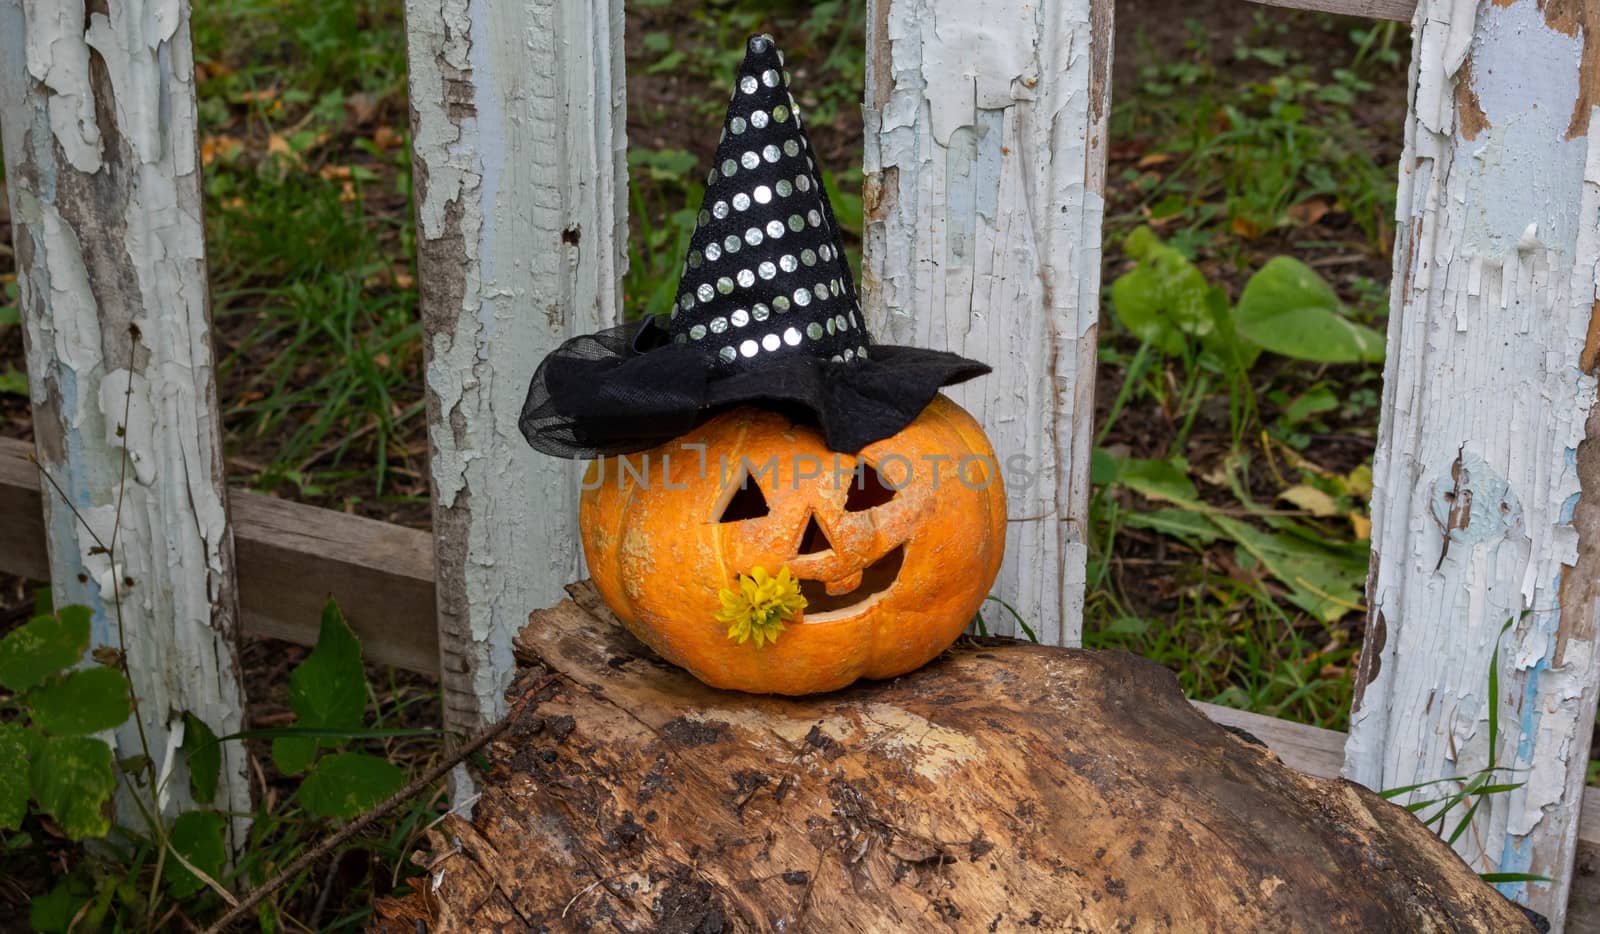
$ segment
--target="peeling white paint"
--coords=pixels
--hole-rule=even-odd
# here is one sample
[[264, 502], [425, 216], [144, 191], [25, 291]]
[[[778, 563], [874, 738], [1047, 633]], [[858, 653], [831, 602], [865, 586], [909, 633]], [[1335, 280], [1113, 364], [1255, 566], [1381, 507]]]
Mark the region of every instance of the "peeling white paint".
[[[53, 591], [57, 605], [86, 604], [94, 609], [96, 643], [116, 645], [119, 602], [131, 674], [146, 717], [152, 755], [161, 757], [180, 713], [191, 710], [221, 735], [239, 730], [244, 709], [237, 668], [232, 542], [227, 524], [206, 283], [188, 5], [180, 0], [127, 0], [85, 20], [82, 0], [0, 0], [0, 117], [19, 266], [18, 279], [39, 460], [89, 527], [86, 531], [58, 496], [45, 497]], [[241, 814], [250, 810], [243, 749], [229, 743], [217, 804]], [[99, 57], [114, 105], [116, 127], [100, 126], [89, 63]], [[131, 724], [116, 736], [120, 756], [142, 751]], [[184, 806], [189, 783], [179, 775], [169, 790], [175, 808]], [[115, 566], [94, 540], [110, 543], [117, 528]]]
[[503, 693], [514, 667], [510, 641], [532, 610], [556, 603], [581, 571], [577, 525], [578, 466], [531, 452], [515, 425], [529, 380], [544, 354], [567, 338], [617, 322], [626, 252], [626, 169], [621, 4], [548, 0], [513, 6], [474, 0], [408, 0], [407, 23], [421, 260], [429, 357], [426, 369], [439, 578], [441, 652], [447, 727], [466, 730], [505, 711]]
[[[1110, 0], [878, 0], [869, 15], [866, 126], [867, 223], [863, 277], [864, 308], [881, 340], [957, 351], [993, 365], [995, 373], [948, 391], [985, 426], [1007, 477], [1009, 511], [1007, 559], [994, 588], [1050, 644], [1076, 644], [1080, 639], [1086, 548], [1085, 529], [1100, 270], [1107, 74], [1111, 33]], [[988, 623], [1003, 632], [1015, 629], [1003, 613]]]
[[[1594, 605], [1562, 606], [1561, 583], [1579, 554], [1574, 511], [1580, 492], [1576, 452], [1596, 397], [1596, 381], [1578, 365], [1594, 306], [1600, 251], [1600, 149], [1593, 134], [1566, 139], [1579, 90], [1582, 39], [1551, 28], [1535, 0], [1480, 5], [1468, 0], [1425, 0], [1418, 9], [1411, 87], [1413, 105], [1402, 162], [1383, 416], [1374, 468], [1374, 574], [1368, 585], [1369, 645], [1384, 647], [1361, 665], [1364, 679], [1346, 750], [1346, 775], [1377, 790], [1472, 773], [1490, 763], [1488, 711], [1498, 708], [1497, 764], [1520, 770], [1499, 779], [1526, 783], [1520, 790], [1487, 798], [1457, 848], [1478, 870], [1550, 875], [1556, 883], [1504, 887], [1558, 924], [1565, 910], [1588, 741], [1595, 715]], [[1499, 697], [1488, 697], [1489, 665], [1499, 646]]]

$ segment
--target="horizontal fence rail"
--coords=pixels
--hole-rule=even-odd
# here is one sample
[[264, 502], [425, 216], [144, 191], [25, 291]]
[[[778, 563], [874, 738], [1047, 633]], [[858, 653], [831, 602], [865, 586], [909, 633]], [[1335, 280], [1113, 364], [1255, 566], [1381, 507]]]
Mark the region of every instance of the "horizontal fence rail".
[[[321, 606], [330, 597], [338, 602], [363, 645], [363, 655], [370, 661], [436, 676], [440, 667], [435, 623], [433, 539], [430, 533], [236, 489], [230, 493], [238, 565], [240, 618], [245, 635], [311, 645], [317, 641]], [[0, 541], [0, 571], [42, 581], [48, 579], [42, 486], [31, 443], [0, 437]]]

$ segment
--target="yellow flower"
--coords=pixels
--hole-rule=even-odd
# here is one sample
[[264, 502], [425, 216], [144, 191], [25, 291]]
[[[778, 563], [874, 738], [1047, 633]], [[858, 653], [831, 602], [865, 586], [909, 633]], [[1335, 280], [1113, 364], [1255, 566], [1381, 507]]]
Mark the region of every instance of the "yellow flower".
[[785, 630], [784, 622], [791, 620], [808, 604], [801, 592], [799, 582], [785, 565], [776, 576], [769, 575], [763, 567], [756, 566], [749, 575], [739, 574], [738, 590], [721, 589], [720, 594], [722, 608], [716, 615], [717, 622], [728, 624], [727, 637], [742, 645], [753, 636], [758, 649], [767, 643], [775, 643], [779, 634]]

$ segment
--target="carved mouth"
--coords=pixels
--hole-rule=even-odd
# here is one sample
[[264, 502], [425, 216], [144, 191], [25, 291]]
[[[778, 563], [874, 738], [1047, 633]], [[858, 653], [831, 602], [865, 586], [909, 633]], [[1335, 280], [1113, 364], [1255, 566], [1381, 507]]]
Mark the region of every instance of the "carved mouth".
[[800, 579], [800, 588], [807, 601], [803, 619], [807, 623], [826, 622], [852, 615], [863, 610], [880, 599], [896, 581], [904, 561], [904, 543], [863, 569], [860, 584], [850, 591], [839, 594], [828, 594], [824, 581], [809, 579]]

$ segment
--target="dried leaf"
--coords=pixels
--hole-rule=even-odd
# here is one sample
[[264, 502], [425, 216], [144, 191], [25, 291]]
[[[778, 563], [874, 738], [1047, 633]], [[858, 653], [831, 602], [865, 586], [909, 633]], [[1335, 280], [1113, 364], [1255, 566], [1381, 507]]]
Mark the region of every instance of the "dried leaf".
[[1157, 152], [1145, 155], [1137, 161], [1136, 166], [1142, 169], [1165, 164], [1175, 161], [1176, 157], [1172, 153]]
[[345, 108], [351, 122], [357, 125], [367, 124], [376, 116], [379, 101], [372, 95], [365, 92], [356, 92], [345, 97], [344, 104]]
[[1349, 520], [1356, 540], [1361, 541], [1370, 540], [1372, 524], [1371, 518], [1353, 510], [1348, 515]]
[[373, 142], [381, 149], [388, 149], [395, 148], [403, 144], [403, 135], [392, 127], [386, 126], [380, 126], [375, 131], [372, 137]]
[[1310, 226], [1316, 224], [1331, 211], [1331, 205], [1325, 200], [1321, 198], [1313, 198], [1290, 207], [1288, 213], [1291, 219], [1301, 226]]
[[1233, 234], [1247, 240], [1254, 240], [1259, 238], [1263, 232], [1261, 227], [1253, 221], [1241, 215], [1237, 215], [1232, 218], [1230, 229]]
[[1323, 518], [1337, 515], [1338, 509], [1332, 496], [1312, 486], [1302, 484], [1288, 488], [1278, 494], [1278, 498], [1294, 505], [1316, 517]]
[[203, 138], [200, 145], [200, 152], [202, 164], [208, 166], [219, 158], [226, 160], [233, 160], [243, 149], [243, 143], [238, 139], [228, 135], [216, 135]]

